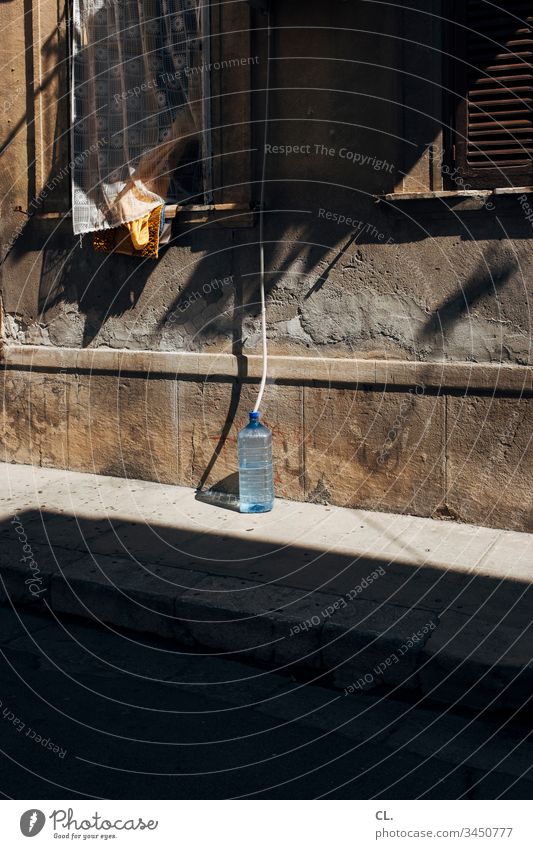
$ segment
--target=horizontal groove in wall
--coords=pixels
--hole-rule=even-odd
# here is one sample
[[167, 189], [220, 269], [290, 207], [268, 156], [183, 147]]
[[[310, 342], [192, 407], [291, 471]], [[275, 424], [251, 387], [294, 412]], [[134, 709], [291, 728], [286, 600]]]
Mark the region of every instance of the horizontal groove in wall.
[[[439, 362], [435, 363], [376, 359], [282, 356], [269, 356], [269, 379], [308, 385], [316, 383], [347, 386], [376, 385], [394, 388], [419, 386], [425, 389], [488, 391], [513, 394], [530, 393], [533, 389], [533, 367], [508, 364], [488, 364]], [[257, 355], [237, 356], [225, 353], [166, 352], [131, 350], [59, 348], [43, 346], [7, 345], [3, 349], [2, 364], [9, 368], [45, 370], [90, 371], [148, 376], [171, 376], [176, 378], [221, 379], [242, 379], [259, 380], [261, 375], [261, 357]]]

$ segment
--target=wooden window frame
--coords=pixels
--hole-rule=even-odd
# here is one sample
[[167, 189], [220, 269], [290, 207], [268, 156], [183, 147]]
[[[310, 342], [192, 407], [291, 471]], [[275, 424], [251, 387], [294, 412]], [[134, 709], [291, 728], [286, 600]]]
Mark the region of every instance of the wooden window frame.
[[[221, 65], [225, 59], [252, 60], [251, 8], [247, 0], [228, 3], [213, 2], [210, 9], [210, 48], [207, 52], [212, 67], [210, 71], [212, 175], [212, 195], [207, 203], [187, 205], [177, 211], [171, 209], [168, 217], [178, 217], [184, 224], [213, 223], [217, 226], [237, 228], [253, 226], [255, 218], [252, 208], [252, 189], [253, 183], [251, 102], [252, 84], [252, 62], [247, 61], [232, 67], [230, 73]], [[32, 48], [35, 68], [34, 89], [36, 93], [35, 118], [36, 138], [42, 140], [36, 147], [34, 169], [36, 198], [54, 176], [53, 156], [61, 149], [56, 166], [64, 168], [71, 160], [70, 132], [66, 131], [70, 121], [70, 98], [61, 96], [71, 87], [68, 62], [63, 55], [62, 77], [47, 89], [45, 84], [54, 66], [45, 63], [42, 57], [47, 55], [45, 46], [52, 30], [59, 46], [63, 37], [68, 39], [68, 20], [70, 16], [70, 0], [65, 0], [57, 5], [47, 0], [39, 5], [40, 15], [35, 14], [36, 5], [31, 5], [35, 31]], [[63, 181], [60, 194], [48, 193], [35, 217], [52, 221], [56, 219], [70, 219], [69, 177]], [[58, 143], [53, 132], [53, 126], [64, 126], [62, 137]]]

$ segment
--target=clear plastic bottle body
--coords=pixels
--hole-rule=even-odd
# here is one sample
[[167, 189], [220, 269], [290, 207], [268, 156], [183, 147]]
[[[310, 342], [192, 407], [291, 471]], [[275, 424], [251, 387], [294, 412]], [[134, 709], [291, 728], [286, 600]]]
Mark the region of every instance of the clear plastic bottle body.
[[250, 413], [250, 420], [247, 426], [240, 431], [238, 437], [239, 481], [240, 513], [258, 513], [272, 510], [274, 502], [272, 452], [272, 435], [271, 430], [259, 422], [259, 413]]

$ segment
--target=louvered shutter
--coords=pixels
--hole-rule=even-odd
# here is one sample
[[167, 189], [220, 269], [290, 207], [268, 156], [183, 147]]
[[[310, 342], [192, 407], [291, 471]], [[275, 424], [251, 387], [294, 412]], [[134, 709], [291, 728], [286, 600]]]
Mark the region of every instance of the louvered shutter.
[[495, 3], [484, 0], [463, 0], [458, 5], [458, 21], [456, 45], [456, 68], [456, 90], [459, 98], [456, 115], [455, 160], [457, 171], [471, 187], [493, 187], [530, 185], [533, 172], [533, 0], [501, 0]]

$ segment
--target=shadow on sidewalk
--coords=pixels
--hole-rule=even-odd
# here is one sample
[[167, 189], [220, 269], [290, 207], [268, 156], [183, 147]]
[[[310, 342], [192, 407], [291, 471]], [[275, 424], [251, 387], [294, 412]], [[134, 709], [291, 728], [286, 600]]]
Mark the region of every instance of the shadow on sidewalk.
[[[329, 681], [323, 658], [313, 677], [298, 678], [298, 664], [250, 663], [249, 649], [267, 616], [275, 615], [282, 589], [297, 621], [360, 588], [346, 606], [355, 628], [369, 610], [394, 610], [400, 619], [413, 608], [444, 618], [450, 611], [457, 621], [474, 622], [480, 647], [487, 636], [495, 651], [493, 676], [499, 678], [498, 651], [505, 653], [509, 634], [525, 634], [530, 623], [531, 589], [527, 582], [504, 580], [360, 554], [333, 553], [299, 544], [277, 548], [265, 540], [249, 539], [218, 531], [151, 525], [111, 518], [97, 520], [31, 509], [0, 525], [0, 648], [2, 656], [2, 706], [8, 711], [0, 725], [1, 748], [10, 765], [13, 798], [101, 797], [108, 798], [226, 798], [251, 794], [261, 798], [314, 798], [326, 792], [333, 798], [385, 798], [392, 784], [394, 798], [497, 798], [527, 798], [529, 790], [508, 779], [510, 789], [488, 773], [469, 791], [467, 767], [454, 767], [434, 758], [385, 747], [393, 728], [403, 728], [403, 711], [384, 729], [370, 711], [369, 697], [380, 704], [387, 691], [379, 685], [370, 693], [355, 692], [352, 698], [354, 722], [363, 722], [369, 739], [357, 744], [343, 736], [335, 710], [326, 731], [307, 725], [307, 715], [330, 711], [343, 694], [317, 685], [312, 692], [323, 694], [323, 708], [306, 701], [304, 680], [321, 686]], [[233, 626], [232, 648], [219, 651], [150, 635], [150, 623], [169, 621], [169, 635], [186, 617], [187, 587], [203, 591], [236, 615], [210, 623], [215, 635]], [[492, 735], [510, 733], [506, 719], [494, 713], [490, 732], [479, 730], [475, 713], [461, 722], [475, 738], [451, 737], [450, 746], [464, 745], [464, 754], [491, 745]], [[437, 753], [449, 740], [438, 724], [450, 711], [426, 699], [424, 704], [437, 712], [416, 737]], [[240, 619], [241, 598], [264, 591], [256, 615]], [[421, 706], [418, 695], [406, 693], [405, 716]], [[440, 669], [438, 657], [433, 672], [451, 686], [448, 670]], [[67, 754], [59, 759], [50, 748], [56, 745]], [[519, 728], [520, 746], [531, 731]], [[29, 578], [40, 591], [31, 598]], [[176, 617], [176, 598], [185, 612]], [[487, 708], [494, 693], [485, 692]], [[294, 692], [300, 700], [289, 709]], [[476, 715], [487, 718], [482, 704]]]

